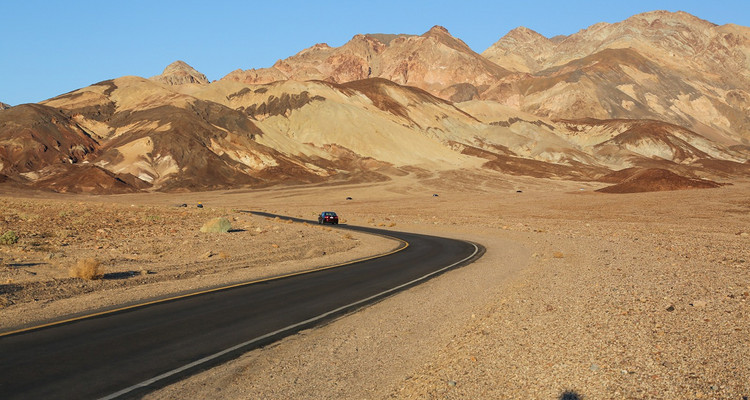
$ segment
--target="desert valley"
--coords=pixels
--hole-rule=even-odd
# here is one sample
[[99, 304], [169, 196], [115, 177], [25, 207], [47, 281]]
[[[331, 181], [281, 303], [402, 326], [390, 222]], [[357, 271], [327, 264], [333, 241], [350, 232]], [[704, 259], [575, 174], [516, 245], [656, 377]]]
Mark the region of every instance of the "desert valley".
[[[185, 62], [176, 61], [155, 77], [126, 76], [104, 81], [34, 104], [0, 105], [0, 195], [5, 203], [0, 220], [0, 334], [90, 313], [225, 285], [319, 267], [389, 252], [399, 244], [392, 240], [339, 228], [249, 214], [257, 210], [313, 221], [322, 210], [335, 210], [346, 224], [464, 239], [487, 247], [481, 259], [321, 326], [299, 333], [148, 393], [149, 399], [204, 398], [693, 398], [746, 399], [750, 394], [750, 50], [750, 27], [729, 24], [720, 26], [683, 12], [653, 11], [615, 23], [599, 23], [571, 35], [549, 38], [519, 26], [480, 54], [438, 25], [421, 35], [360, 34], [338, 48], [320, 43], [263, 69], [238, 69], [213, 82]], [[227, 233], [201, 232], [204, 223], [222, 216], [232, 224]], [[86, 277], [76, 270], [89, 263], [97, 272]]]

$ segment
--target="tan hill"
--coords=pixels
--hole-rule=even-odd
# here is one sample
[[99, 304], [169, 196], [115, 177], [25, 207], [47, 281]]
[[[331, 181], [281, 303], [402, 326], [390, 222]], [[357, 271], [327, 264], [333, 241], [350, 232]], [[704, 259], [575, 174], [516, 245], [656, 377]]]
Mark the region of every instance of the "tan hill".
[[318, 44], [284, 60], [280, 60], [270, 68], [255, 70], [236, 70], [222, 79], [247, 83], [268, 83], [281, 80], [322, 80], [339, 83], [378, 77], [387, 79], [399, 84], [419, 87], [433, 94], [443, 93], [445, 97], [454, 101], [468, 100], [478, 96], [478, 89], [487, 87], [502, 77], [508, 75], [508, 71], [477, 54], [459, 39], [455, 38], [443, 27], [436, 26], [420, 36], [375, 34], [371, 35], [357, 35], [341, 47], [333, 48], [325, 44]]
[[46, 105], [61, 109], [100, 142], [99, 154], [90, 162], [113, 173], [128, 173], [149, 185], [153, 189], [163, 190], [220, 188], [238, 185], [260, 185], [269, 177], [274, 181], [312, 182], [328, 175], [323, 168], [305, 165], [303, 161], [287, 157], [273, 149], [257, 143], [255, 138], [264, 134], [246, 115], [216, 103], [204, 101], [179, 93], [152, 81], [135, 77], [124, 77], [94, 85], [45, 101]]
[[548, 39], [525, 28], [515, 29], [481, 54], [489, 60], [524, 74], [516, 75], [497, 84], [482, 95], [528, 112], [555, 118], [608, 118], [657, 119], [680, 125], [728, 145], [750, 144], [750, 28], [734, 25], [718, 26], [683, 12], [657, 11], [634, 16], [616, 24], [597, 24], [567, 37]]
[[527, 28], [514, 29], [480, 55], [438, 25], [421, 36], [405, 35], [357, 35], [340, 48], [318, 44], [263, 70], [235, 70], [222, 79], [255, 84], [287, 80], [320, 80], [342, 83], [376, 77], [384, 78], [400, 84], [418, 87], [444, 99], [456, 102], [481, 99], [498, 101], [518, 110], [553, 119], [654, 119], [680, 125], [728, 146], [750, 144], [750, 49], [750, 28], [734, 25], [718, 26], [683, 12], [655, 11], [634, 16], [622, 22], [597, 24], [574, 34], [549, 39]]
[[190, 84], [205, 85], [209, 83], [209, 82], [205, 75], [196, 70], [183, 61], [178, 60], [166, 67], [162, 74], [149, 78], [152, 80], [170, 85], [179, 85]]
[[[616, 24], [601, 24], [567, 37], [547, 39], [525, 28], [515, 29], [493, 47], [507, 49], [503, 56], [514, 74], [478, 54], [439, 26], [422, 35], [358, 35], [341, 47], [314, 46], [265, 70], [236, 71], [213, 83], [182, 61], [173, 63], [160, 75], [152, 78], [124, 77], [99, 83], [39, 103], [0, 110], [0, 180], [59, 191], [100, 192], [199, 190], [290, 183], [381, 180], [419, 170], [491, 170], [503, 173], [556, 179], [599, 180], [615, 171], [634, 167], [668, 170], [690, 179], [719, 179], [750, 174], [747, 104], [742, 70], [733, 79], [723, 76], [742, 62], [744, 41], [725, 38], [726, 52], [707, 58], [727, 61], [727, 68], [705, 73], [710, 59], [680, 67], [657, 56], [668, 47], [677, 52], [680, 44], [659, 44], [660, 39], [698, 43], [715, 29], [741, 39], [745, 27], [718, 27], [681, 13], [647, 13]], [[682, 35], [669, 34], [678, 27]]]
[[[224, 80], [205, 85], [167, 85], [137, 77], [125, 77], [100, 83], [33, 105], [1, 111], [2, 131], [6, 139], [3, 171], [10, 179], [53, 190], [91, 192], [141, 190], [194, 190], [304, 182], [380, 180], [412, 170], [487, 169], [512, 174], [551, 178], [593, 180], [616, 170], [635, 166], [669, 168], [689, 176], [723, 176], [747, 173], [750, 164], [744, 163], [750, 150], [742, 146], [727, 146], [681, 127], [655, 121], [611, 120], [553, 120], [518, 111], [497, 102], [473, 100], [456, 105], [417, 88], [399, 85], [381, 77], [338, 84], [321, 81], [298, 82], [293, 80], [256, 85]], [[11, 145], [24, 137], [44, 138], [44, 143]], [[86, 179], [67, 178], [86, 175]]]

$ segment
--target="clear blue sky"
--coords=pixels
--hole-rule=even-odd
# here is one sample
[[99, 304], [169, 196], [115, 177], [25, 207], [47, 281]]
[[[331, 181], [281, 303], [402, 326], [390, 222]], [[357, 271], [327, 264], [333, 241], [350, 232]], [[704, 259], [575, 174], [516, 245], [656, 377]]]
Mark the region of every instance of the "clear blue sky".
[[358, 33], [395, 33], [422, 34], [434, 25], [441, 25], [480, 53], [516, 26], [525, 26], [547, 36], [568, 35], [599, 22], [617, 22], [639, 13], [660, 9], [672, 11], [682, 10], [719, 25], [729, 23], [750, 26], [750, 0], [614, 1], [552, 1], [548, 0], [510, 1], [411, 1], [407, 0], [347, 1], [194, 1], [190, 0], [110, 1], [72, 1], [6, 0], [0, 7], [0, 101], [13, 105], [39, 101], [104, 80], [126, 75], [151, 76], [160, 74], [165, 66], [178, 59], [184, 60], [212, 80], [218, 79], [235, 69], [262, 68], [320, 42], [339, 47]]

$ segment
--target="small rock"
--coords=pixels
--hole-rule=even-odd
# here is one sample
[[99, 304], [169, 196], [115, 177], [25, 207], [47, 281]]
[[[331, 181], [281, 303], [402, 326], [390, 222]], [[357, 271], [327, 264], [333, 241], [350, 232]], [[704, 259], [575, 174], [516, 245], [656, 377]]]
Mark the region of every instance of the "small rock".
[[207, 252], [201, 255], [201, 258], [206, 258], [206, 259], [211, 257], [215, 254], [211, 251], [207, 251]]
[[671, 312], [673, 312], [675, 309], [674, 305], [670, 305], [670, 306], [666, 308], [666, 311]]
[[457, 382], [452, 380], [450, 380], [447, 382], [448, 386], [450, 386], [452, 387], [456, 386]]
[[714, 385], [711, 385], [710, 388], [711, 390], [716, 391], [719, 389], [718, 386]]
[[740, 233], [741, 238], [742, 237], [746, 237], [750, 236], [750, 234], [747, 232], [744, 232]]
[[597, 371], [601, 368], [596, 364], [591, 364], [590, 369], [592, 371]]
[[697, 300], [692, 302], [691, 301], [690, 305], [697, 308], [702, 308], [706, 306], [707, 304], [707, 302], [702, 300]]

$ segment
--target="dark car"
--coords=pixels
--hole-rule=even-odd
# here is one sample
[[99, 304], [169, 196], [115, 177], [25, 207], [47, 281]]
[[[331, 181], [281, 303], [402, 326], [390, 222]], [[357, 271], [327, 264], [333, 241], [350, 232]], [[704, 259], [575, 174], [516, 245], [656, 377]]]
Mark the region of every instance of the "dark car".
[[328, 223], [333, 224], [338, 224], [339, 220], [339, 219], [336, 213], [331, 211], [325, 211], [320, 214], [318, 218], [318, 223], [320, 224], [324, 224]]

